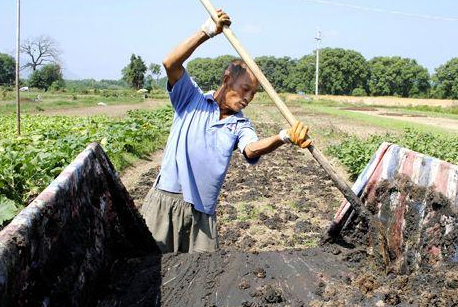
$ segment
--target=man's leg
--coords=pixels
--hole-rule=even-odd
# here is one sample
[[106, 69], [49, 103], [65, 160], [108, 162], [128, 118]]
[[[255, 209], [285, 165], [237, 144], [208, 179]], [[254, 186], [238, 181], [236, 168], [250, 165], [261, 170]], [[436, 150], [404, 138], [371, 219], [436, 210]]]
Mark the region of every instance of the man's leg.
[[217, 229], [216, 219], [216, 215], [209, 215], [192, 209], [193, 218], [191, 231], [190, 238], [190, 242], [189, 253], [210, 252], [216, 251], [219, 247]]

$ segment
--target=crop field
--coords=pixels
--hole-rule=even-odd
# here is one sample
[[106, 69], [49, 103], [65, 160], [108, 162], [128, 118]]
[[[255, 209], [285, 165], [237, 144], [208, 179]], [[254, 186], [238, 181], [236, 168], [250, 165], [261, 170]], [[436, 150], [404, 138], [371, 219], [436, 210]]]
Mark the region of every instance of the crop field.
[[[284, 146], [273, 153], [266, 156], [255, 166], [247, 165], [239, 153], [235, 152], [220, 196], [217, 214], [221, 252], [209, 255], [170, 255], [160, 258], [152, 256], [117, 261], [111, 269], [110, 276], [98, 299], [98, 306], [128, 305], [160, 299], [164, 306], [178, 306], [190, 301], [203, 306], [226, 305], [261, 306], [266, 303], [275, 306], [302, 306], [305, 298], [290, 288], [298, 283], [304, 284], [314, 294], [307, 299], [311, 306], [345, 306], [349, 304], [374, 304], [380, 301], [388, 305], [399, 302], [414, 306], [441, 305], [445, 301], [458, 302], [453, 286], [458, 283], [458, 275], [441, 271], [426, 276], [419, 273], [393, 278], [382, 274], [366, 260], [367, 256], [354, 246], [342, 245], [319, 246], [320, 238], [343, 198], [327, 175], [305, 150]], [[129, 110], [122, 114], [110, 114], [115, 105], [105, 107], [105, 115], [88, 116], [93, 111], [85, 105], [74, 106], [65, 110], [58, 116], [36, 114], [35, 110], [23, 116], [23, 136], [15, 136], [15, 115], [0, 115], [0, 172], [1, 222], [5, 224], [23, 207], [35, 197], [88, 143], [96, 141], [102, 144], [126, 185], [137, 206], [140, 207], [160, 168], [161, 149], [165, 144], [173, 113], [164, 99], [151, 111], [147, 102], [133, 102], [141, 110]], [[406, 121], [402, 115], [392, 118], [361, 113], [362, 106], [324, 100], [312, 101], [295, 97], [286, 101], [293, 114], [310, 126], [310, 133], [315, 145], [327, 155], [341, 176], [352, 182], [382, 142], [389, 141], [458, 164], [458, 133], [444, 126], [433, 125], [425, 119], [431, 118], [456, 120], [453, 115], [431, 110], [412, 110], [408, 108], [377, 108], [383, 111], [400, 114], [420, 114], [418, 122]], [[275, 134], [288, 125], [270, 101], [261, 92], [245, 112], [262, 138]], [[430, 286], [425, 288], [418, 287], [424, 277], [430, 282]], [[192, 292], [181, 290], [189, 288], [190, 282], [199, 285]], [[284, 263], [292, 263], [296, 269], [292, 269]], [[334, 299], [339, 292], [339, 300]], [[299, 266], [301, 274], [296, 271]]]

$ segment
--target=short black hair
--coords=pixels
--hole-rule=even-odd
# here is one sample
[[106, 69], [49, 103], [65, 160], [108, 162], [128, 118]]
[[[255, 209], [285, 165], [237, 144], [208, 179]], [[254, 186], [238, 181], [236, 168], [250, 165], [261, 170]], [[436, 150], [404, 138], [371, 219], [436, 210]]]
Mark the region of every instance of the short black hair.
[[225, 75], [230, 75], [234, 80], [238, 78], [238, 77], [247, 73], [247, 68], [248, 68], [246, 64], [243, 60], [239, 59], [233, 59], [224, 71], [222, 76], [222, 80], [223, 82]]

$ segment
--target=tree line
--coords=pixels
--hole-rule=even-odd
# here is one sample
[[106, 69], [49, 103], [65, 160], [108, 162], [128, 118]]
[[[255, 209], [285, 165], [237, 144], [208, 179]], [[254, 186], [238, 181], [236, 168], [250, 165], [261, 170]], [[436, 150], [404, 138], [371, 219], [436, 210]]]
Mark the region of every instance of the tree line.
[[[435, 69], [435, 73], [430, 75], [427, 69], [419, 64], [416, 60], [397, 56], [376, 57], [367, 61], [359, 52], [338, 48], [325, 48], [320, 51], [319, 68], [320, 72], [319, 83], [319, 94], [366, 96], [392, 96], [420, 98], [458, 99], [458, 57], [451, 60]], [[310, 94], [314, 93], [315, 87], [315, 54], [310, 54], [298, 59], [294, 59], [287, 57], [262, 56], [254, 59], [277, 91], [294, 93], [299, 92]], [[216, 89], [220, 84], [223, 73], [229, 62], [236, 57], [225, 55], [214, 58], [196, 58], [188, 63], [187, 70], [203, 90]]]
[[[419, 98], [431, 98], [458, 99], [458, 57], [452, 59], [435, 69], [431, 76], [427, 69], [412, 59], [393, 56], [377, 57], [367, 60], [358, 52], [339, 48], [325, 48], [320, 51], [319, 76], [319, 90], [320, 94], [362, 96], [393, 96]], [[315, 93], [315, 54], [311, 53], [298, 59], [287, 57], [262, 56], [254, 59], [278, 92], [303, 92], [309, 94]], [[57, 42], [46, 36], [41, 36], [34, 39], [28, 39], [21, 46], [21, 52], [29, 57], [29, 61], [22, 67], [31, 69], [32, 73], [25, 84], [29, 86], [47, 90], [59, 90], [66, 87], [59, 61], [60, 51]], [[161, 75], [161, 65], [152, 63], [147, 67], [141, 56], [132, 54], [129, 62], [122, 70], [122, 79], [110, 84], [108, 80], [98, 82], [89, 79], [82, 82], [71, 82], [74, 86], [117, 87], [129, 86], [134, 89], [164, 87], [165, 82]], [[225, 55], [214, 58], [197, 58], [187, 63], [187, 70], [203, 90], [216, 89], [220, 84], [224, 70], [235, 57], [230, 55]], [[15, 59], [10, 55], [0, 53], [0, 86], [11, 86], [15, 80]]]

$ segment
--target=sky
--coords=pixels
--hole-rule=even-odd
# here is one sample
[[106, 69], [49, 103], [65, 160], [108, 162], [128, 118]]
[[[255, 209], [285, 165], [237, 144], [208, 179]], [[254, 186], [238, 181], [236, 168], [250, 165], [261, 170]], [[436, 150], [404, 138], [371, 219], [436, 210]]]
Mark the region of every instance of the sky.
[[[337, 47], [356, 50], [368, 59], [377, 56], [401, 56], [415, 59], [431, 72], [437, 67], [454, 57], [458, 57], [458, 1], [454, 0], [247, 0], [212, 0], [213, 6], [224, 9], [230, 16], [233, 22], [231, 28], [252, 56], [270, 55], [297, 58], [312, 52], [315, 47], [315, 36], [318, 27], [322, 32], [322, 47]], [[121, 71], [128, 63], [132, 53], [140, 55], [146, 63], [161, 63], [163, 58], [179, 43], [197, 31], [209, 15], [198, 0], [80, 0], [76, 1], [60, 0], [21, 0], [21, 39], [43, 35], [50, 36], [58, 42], [63, 52], [61, 56], [66, 79], [92, 78], [97, 79], [121, 79]], [[0, 52], [14, 55], [16, 34], [16, 0], [0, 0]], [[236, 54], [224, 36], [220, 35], [201, 46], [191, 57], [213, 57], [225, 54]]]

